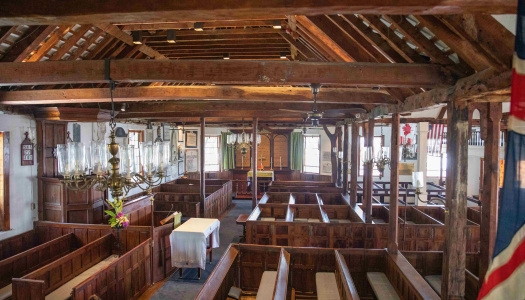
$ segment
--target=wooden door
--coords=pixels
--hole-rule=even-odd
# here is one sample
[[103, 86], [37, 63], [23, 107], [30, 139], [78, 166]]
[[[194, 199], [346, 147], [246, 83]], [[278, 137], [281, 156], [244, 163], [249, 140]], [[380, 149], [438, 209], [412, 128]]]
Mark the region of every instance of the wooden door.
[[67, 123], [63, 122], [56, 122], [40, 121], [40, 126], [42, 131], [42, 135], [41, 141], [37, 141], [41, 148], [42, 152], [42, 173], [38, 176], [45, 177], [58, 177], [58, 163], [56, 157], [56, 144], [66, 144], [66, 129]]

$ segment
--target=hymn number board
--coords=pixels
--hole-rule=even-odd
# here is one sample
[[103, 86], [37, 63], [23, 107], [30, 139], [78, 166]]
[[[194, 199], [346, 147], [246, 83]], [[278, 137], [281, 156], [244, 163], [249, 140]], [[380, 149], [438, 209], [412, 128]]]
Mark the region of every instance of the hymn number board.
[[29, 165], [34, 165], [34, 146], [30, 139], [28, 137], [28, 133], [26, 132], [25, 134], [26, 136], [24, 140], [21, 145], [21, 164], [22, 166]]

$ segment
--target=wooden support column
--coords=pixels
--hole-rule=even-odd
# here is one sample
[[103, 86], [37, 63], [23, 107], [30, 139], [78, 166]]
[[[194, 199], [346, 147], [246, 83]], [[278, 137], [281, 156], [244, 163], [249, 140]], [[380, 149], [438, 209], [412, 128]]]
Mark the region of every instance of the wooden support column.
[[[370, 164], [365, 164], [365, 169], [366, 169], [364, 181], [366, 180], [366, 197], [364, 201], [366, 204], [365, 212], [366, 214], [366, 222], [371, 224], [372, 220], [372, 207], [373, 185], [373, 163], [368, 163]], [[365, 147], [368, 146], [373, 147], [374, 131], [374, 119], [369, 119], [367, 129], [365, 141]], [[371, 152], [374, 153], [374, 151]]]
[[399, 185], [399, 171], [398, 167], [399, 159], [399, 152], [400, 144], [399, 135], [400, 121], [399, 114], [396, 113], [392, 115], [392, 122], [390, 154], [391, 161], [390, 164], [390, 188], [389, 221], [389, 238], [388, 249], [390, 253], [396, 253], [398, 249], [398, 244], [397, 240], [398, 236], [398, 207]]
[[441, 295], [443, 299], [464, 299], [465, 291], [466, 234], [467, 191], [468, 173], [468, 108], [465, 103], [449, 102], [447, 105], [447, 113], [448, 119], [447, 130], [447, 165], [446, 188], [445, 233], [445, 243], [443, 256], [442, 279]]
[[479, 275], [480, 284], [482, 284], [486, 273], [492, 258], [497, 228], [498, 201], [499, 181], [499, 151], [500, 123], [502, 116], [502, 103], [486, 103], [486, 113], [481, 115], [482, 120], [486, 120], [486, 122], [482, 122], [481, 131], [485, 142], [484, 151], [483, 191], [481, 196], [482, 210], [481, 221], [480, 250]]
[[204, 205], [205, 193], [205, 118], [200, 118], [200, 172], [200, 195], [202, 203], [202, 205]]
[[342, 176], [342, 161], [340, 157], [339, 156], [339, 152], [343, 151], [342, 140], [343, 135], [342, 134], [342, 129], [339, 125], [339, 130], [336, 130], [337, 138], [337, 152], [335, 153], [337, 165], [337, 187], [341, 187], [343, 183]]
[[331, 175], [331, 182], [337, 184], [338, 175], [337, 174], [337, 155], [334, 151], [334, 148], [338, 147], [337, 146], [337, 139], [338, 133], [341, 129], [341, 127], [336, 127], [334, 133], [330, 133], [330, 132], [325, 124], [323, 124], [323, 128], [326, 134], [330, 141], [331, 163], [332, 170]]
[[347, 123], [345, 121], [344, 127], [344, 131], [343, 150], [343, 190], [344, 196], [348, 194], [349, 185], [348, 187], [348, 160], [349, 140], [349, 127]]
[[351, 183], [350, 192], [350, 204], [353, 206], [357, 204], [357, 183], [359, 164], [358, 160], [359, 140], [359, 128], [357, 123], [352, 123], [351, 138], [352, 139], [351, 146], [351, 172], [350, 185]]
[[251, 186], [252, 192], [252, 209], [254, 209], [257, 205], [258, 186], [257, 173], [257, 158], [258, 154], [257, 143], [257, 137], [258, 119], [256, 116], [253, 120], [252, 141], [254, 141], [252, 144], [252, 149], [251, 153], [252, 157], [252, 179], [251, 183], [252, 187]]

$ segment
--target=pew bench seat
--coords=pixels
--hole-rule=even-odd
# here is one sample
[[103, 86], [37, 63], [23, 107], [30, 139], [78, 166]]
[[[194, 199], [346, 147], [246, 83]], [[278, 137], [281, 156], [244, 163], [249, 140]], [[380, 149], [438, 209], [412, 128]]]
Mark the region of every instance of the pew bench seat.
[[424, 278], [434, 290], [437, 294], [441, 296], [441, 289], [442, 279], [442, 275], [428, 275], [424, 277]]
[[49, 294], [44, 298], [47, 300], [70, 299], [73, 288], [81, 283], [85, 280], [99, 271], [103, 269], [114, 261], [118, 259], [118, 255], [111, 255], [105, 259], [77, 276]]
[[317, 300], [336, 300], [340, 299], [339, 293], [336, 281], [335, 273], [329, 272], [316, 272], [316, 280]]
[[379, 272], [367, 272], [367, 278], [369, 283], [374, 293], [378, 300], [401, 300], [395, 289], [390, 282], [385, 273]]
[[374, 222], [372, 223], [377, 224], [386, 224], [386, 223], [383, 219], [375, 218], [371, 220]]
[[351, 223], [351, 220], [347, 219], [330, 219], [330, 222], [333, 223]]
[[12, 294], [12, 284], [10, 284], [0, 289], [0, 300], [3, 300], [11, 298]]
[[273, 217], [261, 217], [261, 221], [275, 221], [277, 220]]
[[257, 292], [256, 300], [270, 300], [273, 298], [273, 294], [275, 286], [277, 275], [277, 271], [264, 271], [262, 275], [261, 281]]

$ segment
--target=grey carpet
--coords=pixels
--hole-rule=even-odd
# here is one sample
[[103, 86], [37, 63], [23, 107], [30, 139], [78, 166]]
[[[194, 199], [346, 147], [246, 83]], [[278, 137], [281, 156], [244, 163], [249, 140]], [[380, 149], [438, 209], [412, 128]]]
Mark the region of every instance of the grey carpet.
[[164, 284], [150, 299], [155, 300], [168, 299], [187, 300], [194, 299], [207, 279], [226, 249], [230, 243], [239, 243], [239, 237], [242, 233], [242, 226], [235, 223], [237, 217], [241, 214], [249, 214], [251, 211], [251, 201], [241, 200], [234, 200], [235, 206], [221, 221], [220, 230], [220, 248], [213, 248], [213, 257], [212, 264], [206, 264], [206, 269], [201, 271], [201, 279], [197, 280], [197, 269], [183, 269], [183, 278], [179, 280], [179, 273], [177, 272], [170, 277]]

